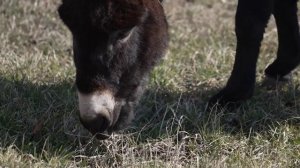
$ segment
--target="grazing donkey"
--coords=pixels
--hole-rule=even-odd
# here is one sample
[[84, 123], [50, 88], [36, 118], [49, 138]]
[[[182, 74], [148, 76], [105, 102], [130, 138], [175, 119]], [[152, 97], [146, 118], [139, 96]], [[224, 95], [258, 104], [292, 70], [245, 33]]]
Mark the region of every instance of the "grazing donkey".
[[76, 68], [76, 84], [78, 91], [80, 119], [84, 127], [101, 139], [107, 138], [106, 131], [111, 132], [128, 124], [134, 116], [133, 111], [144, 90], [150, 72], [165, 53], [168, 41], [168, 27], [164, 12], [159, 0], [62, 0], [62, 3], [58, 10], [61, 18], [73, 35], [73, 40], [74, 60]]
[[272, 13], [275, 18], [278, 30], [278, 34], [279, 46], [277, 54], [277, 59], [270, 65], [269, 65], [265, 71], [266, 76], [280, 81], [285, 80], [285, 76], [291, 72], [292, 70], [296, 68], [300, 61], [300, 41], [298, 20], [297, 13], [297, 0], [239, 0], [236, 15], [236, 27], [237, 45], [235, 61], [232, 73], [227, 83], [226, 87], [209, 100], [211, 105], [218, 102], [222, 105], [232, 102], [236, 102], [250, 98], [253, 94], [255, 83], [256, 65], [259, 53], [259, 51], [265, 28]]

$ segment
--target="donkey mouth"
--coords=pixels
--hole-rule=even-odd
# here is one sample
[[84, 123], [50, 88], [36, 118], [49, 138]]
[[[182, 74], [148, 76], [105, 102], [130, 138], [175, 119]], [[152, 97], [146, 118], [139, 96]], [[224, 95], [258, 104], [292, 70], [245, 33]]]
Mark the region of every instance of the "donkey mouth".
[[109, 138], [112, 132], [123, 129], [125, 127], [123, 123], [127, 121], [122, 121], [127, 119], [130, 113], [128, 112], [124, 113], [124, 111], [131, 111], [131, 108], [128, 109], [128, 105], [123, 98], [116, 98], [112, 92], [105, 90], [105, 91], [90, 93], [92, 94], [83, 94], [78, 91], [79, 104], [80, 116], [80, 120], [83, 126], [98, 139], [102, 140]]

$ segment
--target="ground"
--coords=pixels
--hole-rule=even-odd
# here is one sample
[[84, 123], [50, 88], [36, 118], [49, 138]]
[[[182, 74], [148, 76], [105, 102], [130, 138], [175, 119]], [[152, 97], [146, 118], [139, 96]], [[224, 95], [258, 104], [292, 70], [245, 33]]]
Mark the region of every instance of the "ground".
[[152, 74], [148, 89], [137, 110], [137, 116], [131, 127], [114, 135], [106, 141], [97, 141], [83, 129], [79, 121], [77, 99], [74, 84], [75, 71], [72, 59], [71, 35], [60, 20], [56, 10], [60, 0], [0, 0], [0, 167], [150, 167], [300, 167], [300, 77], [297, 69], [293, 74], [293, 81], [285, 85], [271, 90], [262, 86], [264, 68], [275, 58], [277, 45], [277, 34], [273, 18], [267, 29], [261, 51], [257, 73], [257, 85], [254, 97], [236, 110], [228, 111], [221, 109], [207, 109], [206, 105], [209, 98], [225, 85], [232, 67], [235, 51], [234, 16], [237, 0], [196, 0], [189, 2], [182, 0], [166, 0], [164, 5], [170, 26], [171, 41], [169, 50], [165, 58]]

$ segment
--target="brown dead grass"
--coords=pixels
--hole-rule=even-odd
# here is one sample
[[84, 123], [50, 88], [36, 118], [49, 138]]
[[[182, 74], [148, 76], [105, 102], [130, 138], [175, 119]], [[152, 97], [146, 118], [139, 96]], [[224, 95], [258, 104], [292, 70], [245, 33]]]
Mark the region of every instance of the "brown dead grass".
[[130, 128], [114, 135], [108, 140], [100, 142], [91, 137], [81, 126], [77, 116], [78, 110], [74, 85], [74, 69], [71, 53], [71, 36], [58, 17], [56, 10], [59, 1], [17, 0], [1, 0], [0, 5], [0, 88], [2, 92], [0, 96], [0, 167], [213, 167], [299, 167], [300, 149], [299, 78], [296, 71], [294, 75], [294, 82], [277, 90], [269, 91], [259, 86], [263, 77], [263, 70], [276, 54], [276, 32], [273, 19], [268, 28], [262, 48], [258, 69], [258, 86], [254, 97], [233, 113], [222, 110], [210, 111], [206, 110], [206, 101], [224, 85], [230, 73], [235, 53], [234, 16], [236, 0], [195, 0], [192, 4], [182, 0], [166, 0], [164, 5], [170, 25], [171, 42], [169, 51], [164, 61], [152, 74], [149, 88], [137, 110], [136, 120]]

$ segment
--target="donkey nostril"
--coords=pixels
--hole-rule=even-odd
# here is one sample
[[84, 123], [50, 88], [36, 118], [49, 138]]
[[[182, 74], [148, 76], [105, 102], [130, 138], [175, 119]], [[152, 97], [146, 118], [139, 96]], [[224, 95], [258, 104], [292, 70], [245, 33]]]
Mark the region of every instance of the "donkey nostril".
[[106, 117], [101, 115], [97, 115], [95, 118], [87, 120], [80, 118], [80, 120], [84, 127], [88, 130], [93, 134], [96, 134], [96, 137], [99, 139], [105, 139], [109, 137], [103, 134], [102, 133], [107, 130], [107, 129], [110, 125], [110, 120]]
[[80, 119], [84, 127], [97, 137], [99, 139], [105, 139], [105, 138], [101, 136], [105, 134], [103, 133], [110, 127], [111, 127], [113, 120], [113, 112], [115, 105], [114, 94], [108, 91], [103, 91], [101, 92], [97, 92], [89, 94], [83, 94], [79, 92], [78, 91], [79, 105]]

